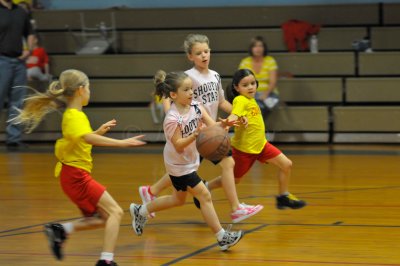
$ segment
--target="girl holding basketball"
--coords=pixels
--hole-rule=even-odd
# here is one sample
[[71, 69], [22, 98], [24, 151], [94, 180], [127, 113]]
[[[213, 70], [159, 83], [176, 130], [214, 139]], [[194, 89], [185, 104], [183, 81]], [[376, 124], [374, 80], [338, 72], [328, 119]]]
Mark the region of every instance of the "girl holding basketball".
[[[226, 250], [237, 243], [243, 235], [242, 231], [234, 232], [226, 231], [222, 228], [212, 202], [210, 193], [196, 172], [199, 166], [199, 154], [196, 148], [196, 138], [203, 122], [208, 126], [217, 124], [207, 113], [203, 107], [193, 100], [194, 96], [192, 88], [192, 81], [186, 73], [182, 72], [172, 72], [166, 75], [160, 71], [156, 76], [157, 83], [156, 88], [156, 94], [161, 97], [170, 97], [172, 101], [170, 108], [167, 114], [163, 125], [166, 142], [163, 153], [165, 165], [167, 172], [174, 188], [172, 195], [159, 197], [143, 205], [131, 204], [130, 211], [132, 218], [132, 227], [137, 235], [141, 235], [149, 213], [183, 205], [185, 202], [187, 192], [198, 198], [202, 205], [201, 212], [204, 219], [216, 236], [219, 245], [222, 250]], [[223, 127], [234, 125], [222, 120], [219, 124]]]
[[124, 147], [137, 146], [146, 144], [140, 140], [141, 136], [120, 140], [113, 139], [103, 136], [107, 132], [116, 125], [116, 121], [112, 120], [104, 124], [94, 132], [86, 115], [81, 109], [89, 103], [90, 93], [88, 77], [81, 71], [71, 69], [61, 73], [59, 80], [51, 83], [47, 92], [43, 94], [38, 92], [25, 100], [24, 108], [16, 118], [14, 123], [26, 124], [28, 134], [36, 127], [47, 113], [54, 111], [66, 105], [62, 121], [62, 139], [57, 140], [55, 147], [55, 153], [58, 160], [55, 171], [56, 176], [60, 178], [61, 187], [67, 196], [76, 204], [83, 214], [84, 218], [71, 222], [61, 224], [57, 223], [52, 223], [45, 225], [45, 230], [52, 252], [57, 259], [61, 260], [63, 256], [62, 246], [68, 235], [75, 231], [94, 229], [101, 227], [105, 227], [103, 250], [96, 266], [108, 266], [117, 265], [114, 261], [114, 251], [123, 214], [123, 210], [106, 190], [104, 186], [95, 181], [91, 176], [92, 164], [91, 150], [93, 145], [104, 146]]
[[[202, 104], [208, 115], [215, 121], [218, 115], [218, 110], [220, 109], [227, 113], [231, 113], [232, 105], [225, 99], [220, 77], [218, 73], [209, 69], [210, 57], [211, 55], [207, 36], [196, 34], [189, 34], [184, 41], [184, 49], [189, 60], [194, 64], [193, 68], [184, 72], [193, 80], [193, 98]], [[211, 190], [222, 187], [231, 206], [231, 218], [234, 223], [239, 222], [254, 215], [263, 209], [263, 205], [248, 205], [240, 203], [237, 195], [233, 171], [235, 163], [231, 156], [229, 155], [221, 160], [212, 162], [216, 165], [220, 165], [222, 169], [222, 175], [208, 182], [205, 182], [209, 190]], [[162, 190], [171, 185], [168, 175], [164, 175], [160, 180], [151, 186], [143, 186], [139, 187], [139, 192], [144, 203], [148, 202], [154, 199]], [[200, 207], [199, 201], [195, 198], [196, 207]], [[150, 213], [150, 217], [154, 217], [154, 213]]]
[[289, 182], [292, 166], [292, 162], [277, 148], [267, 141], [265, 137], [265, 127], [261, 112], [255, 99], [258, 83], [252, 71], [248, 69], [240, 69], [234, 74], [231, 86], [226, 90], [232, 94], [233, 102], [233, 108], [231, 114], [228, 118], [228, 121], [235, 121], [245, 116], [248, 121], [248, 127], [235, 127], [234, 135], [231, 142], [233, 157], [236, 163], [234, 170], [235, 178], [238, 184], [241, 179], [248, 171], [254, 163], [256, 161], [273, 164], [279, 168], [278, 176], [279, 184], [279, 194], [276, 198], [276, 205], [278, 209], [283, 209], [287, 208], [298, 209], [306, 205], [305, 201], [300, 200], [288, 191]]

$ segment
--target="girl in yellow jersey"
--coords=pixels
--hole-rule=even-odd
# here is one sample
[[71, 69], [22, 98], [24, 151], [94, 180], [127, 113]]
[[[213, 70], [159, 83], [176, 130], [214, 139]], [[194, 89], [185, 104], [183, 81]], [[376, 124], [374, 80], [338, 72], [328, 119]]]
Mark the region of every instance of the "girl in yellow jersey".
[[232, 83], [226, 92], [232, 94], [233, 102], [233, 108], [231, 114], [228, 118], [229, 121], [234, 121], [246, 116], [248, 123], [247, 127], [242, 126], [234, 128], [234, 135], [231, 141], [232, 151], [233, 157], [235, 161], [234, 173], [237, 184], [241, 178], [247, 173], [255, 161], [273, 164], [279, 168], [278, 176], [279, 182], [279, 195], [276, 197], [278, 209], [290, 208], [295, 209], [302, 208], [307, 204], [303, 201], [298, 199], [293, 195], [289, 193], [288, 188], [292, 165], [292, 162], [277, 148], [267, 141], [265, 134], [265, 126], [260, 109], [255, 99], [258, 83], [252, 71], [248, 69], [240, 69], [235, 72]]
[[123, 213], [122, 209], [106, 190], [104, 186], [95, 181], [91, 176], [92, 164], [91, 150], [92, 145], [103, 146], [128, 147], [146, 144], [140, 140], [141, 136], [120, 140], [102, 136], [116, 125], [116, 120], [109, 121], [93, 132], [89, 121], [82, 108], [89, 103], [90, 93], [88, 77], [82, 72], [77, 70], [67, 70], [61, 73], [59, 80], [51, 83], [45, 94], [38, 93], [26, 99], [24, 108], [14, 122], [25, 124], [28, 133], [32, 131], [40, 122], [46, 114], [66, 105], [62, 121], [62, 130], [63, 138], [59, 139], [55, 146], [55, 154], [58, 160], [55, 171], [56, 176], [60, 178], [60, 183], [65, 194], [76, 204], [83, 214], [84, 218], [71, 222], [61, 224], [53, 223], [45, 225], [45, 232], [48, 238], [51, 250], [56, 258], [60, 260], [63, 258], [62, 245], [68, 235], [74, 231], [93, 229], [101, 227], [105, 227], [103, 250], [96, 266], [117, 265], [114, 261], [114, 251]]

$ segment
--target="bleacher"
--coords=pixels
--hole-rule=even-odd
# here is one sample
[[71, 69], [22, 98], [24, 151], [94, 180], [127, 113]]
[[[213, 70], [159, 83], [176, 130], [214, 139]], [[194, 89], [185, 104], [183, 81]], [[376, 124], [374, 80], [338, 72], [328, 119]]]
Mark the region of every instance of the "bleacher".
[[[280, 78], [278, 85], [283, 103], [267, 120], [267, 128], [274, 141], [291, 142], [319, 142], [326, 143], [369, 142], [400, 143], [400, 15], [400, 4], [368, 4], [364, 5], [253, 7], [166, 9], [119, 9], [83, 11], [87, 25], [94, 26], [102, 21], [109, 23], [110, 13], [114, 12], [118, 34], [118, 54], [111, 53], [104, 55], [75, 55], [76, 45], [71, 35], [66, 28], [66, 24], [74, 31], [79, 31], [79, 11], [35, 11], [34, 16], [45, 47], [51, 55], [51, 71], [56, 76], [65, 69], [72, 68], [80, 69], [89, 75], [93, 92], [90, 106], [85, 109], [94, 128], [113, 118], [117, 118], [119, 124], [113, 131], [117, 137], [137, 132], [149, 134], [151, 140], [160, 140], [161, 125], [153, 123], [148, 106], [153, 88], [152, 77], [157, 70], [185, 70], [191, 67], [182, 50], [183, 40], [188, 33], [202, 33], [210, 37], [212, 53], [210, 68], [220, 73], [223, 78], [223, 84], [227, 84], [242, 58], [247, 55], [247, 49], [250, 38], [259, 35], [265, 36], [271, 53], [278, 62], [280, 73], [291, 73]], [[319, 53], [287, 53], [280, 25], [290, 19], [299, 19], [323, 25], [319, 34]], [[26, 140], [52, 140], [60, 136], [60, 114], [52, 114], [32, 135], [25, 136]], [[374, 53], [358, 53], [353, 51], [351, 42], [370, 36]], [[4, 121], [0, 132], [4, 134]]]

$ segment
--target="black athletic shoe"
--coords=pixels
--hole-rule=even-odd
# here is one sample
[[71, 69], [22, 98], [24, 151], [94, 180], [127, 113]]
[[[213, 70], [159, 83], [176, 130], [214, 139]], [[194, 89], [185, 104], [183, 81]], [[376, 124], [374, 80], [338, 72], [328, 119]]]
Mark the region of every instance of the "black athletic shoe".
[[[200, 203], [199, 200], [195, 197], [193, 197], [193, 201], [195, 205], [199, 210], [201, 206], [200, 207]], [[202, 181], [206, 186], [208, 190], [208, 182], [206, 180], [202, 180]]]
[[284, 209], [289, 208], [294, 209], [298, 209], [302, 208], [306, 206], [306, 202], [302, 200], [300, 200], [293, 195], [291, 194], [287, 195], [276, 196], [276, 205], [278, 209]]
[[117, 263], [113, 261], [100, 260], [98, 261], [97, 262], [95, 266], [118, 266], [118, 264]]
[[62, 246], [66, 239], [67, 239], [65, 231], [62, 225], [57, 223], [54, 223], [50, 224], [46, 224], [44, 227], [44, 231], [48, 239], [50, 248], [55, 257], [59, 260], [62, 260], [63, 258]]

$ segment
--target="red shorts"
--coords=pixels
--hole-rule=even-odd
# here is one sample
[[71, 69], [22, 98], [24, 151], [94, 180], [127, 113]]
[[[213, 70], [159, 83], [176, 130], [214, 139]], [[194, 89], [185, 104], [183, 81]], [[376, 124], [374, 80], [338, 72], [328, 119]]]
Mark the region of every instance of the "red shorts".
[[97, 211], [97, 205], [106, 188], [100, 184], [91, 177], [90, 173], [82, 169], [71, 166], [66, 165], [62, 165], [62, 168], [60, 176], [60, 180], [61, 186], [64, 192], [80, 209], [84, 216], [89, 217], [94, 215]]
[[268, 142], [267, 142], [264, 147], [262, 151], [258, 154], [252, 154], [243, 152], [236, 149], [232, 147], [232, 156], [235, 162], [234, 173], [234, 178], [240, 178], [244, 176], [249, 170], [254, 163], [254, 162], [258, 160], [262, 163], [266, 163], [270, 159], [274, 158], [282, 153], [278, 148]]

